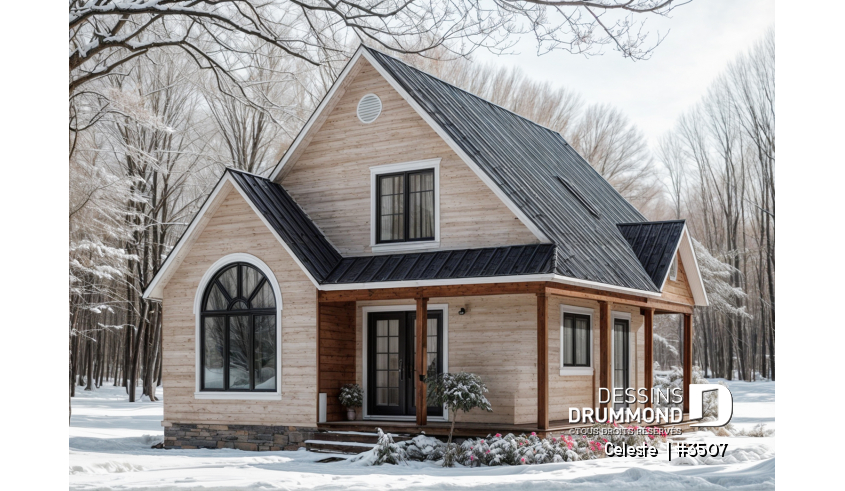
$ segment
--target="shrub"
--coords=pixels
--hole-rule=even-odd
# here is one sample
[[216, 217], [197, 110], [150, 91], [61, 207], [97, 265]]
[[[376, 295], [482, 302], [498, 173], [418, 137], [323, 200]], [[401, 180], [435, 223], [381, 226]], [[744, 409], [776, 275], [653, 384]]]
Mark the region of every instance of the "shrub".
[[448, 373], [437, 374], [431, 372], [426, 378], [427, 387], [433, 404], [445, 406], [447, 410], [452, 413], [449, 437], [443, 459], [443, 466], [452, 467], [459, 454], [458, 449], [452, 445], [452, 440], [457, 411], [467, 412], [476, 408], [492, 412], [492, 407], [484, 395], [488, 390], [479, 376], [475, 374], [464, 372], [459, 372], [454, 374]]
[[390, 433], [386, 434], [378, 427], [378, 443], [372, 450], [359, 454], [349, 460], [352, 462], [360, 462], [365, 465], [377, 465], [390, 464], [397, 465], [401, 463], [406, 463], [407, 457], [404, 444], [406, 442], [395, 443]]
[[346, 384], [341, 387], [339, 398], [340, 403], [345, 407], [350, 408], [356, 407], [361, 407], [363, 402], [363, 390], [358, 384]]

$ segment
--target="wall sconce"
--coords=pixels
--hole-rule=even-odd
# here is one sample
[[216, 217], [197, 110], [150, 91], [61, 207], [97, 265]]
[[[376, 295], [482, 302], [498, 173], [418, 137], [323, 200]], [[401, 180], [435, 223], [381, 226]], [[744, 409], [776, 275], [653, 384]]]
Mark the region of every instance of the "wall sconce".
[[463, 307], [459, 310], [458, 314], [461, 315], [465, 315], [466, 313], [466, 309]]

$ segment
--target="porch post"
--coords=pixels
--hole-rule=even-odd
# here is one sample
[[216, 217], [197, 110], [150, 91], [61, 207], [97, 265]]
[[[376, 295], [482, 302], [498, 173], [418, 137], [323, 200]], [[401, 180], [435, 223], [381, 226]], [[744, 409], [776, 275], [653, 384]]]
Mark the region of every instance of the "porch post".
[[416, 394], [416, 424], [421, 426], [427, 424], [427, 414], [426, 385], [424, 379], [427, 373], [427, 298], [416, 298], [416, 356], [415, 363], [417, 379], [415, 380]]
[[[610, 395], [612, 399], [611, 366], [612, 359], [611, 346], [612, 323], [610, 302], [604, 301], [599, 301], [600, 319], [600, 346], [599, 375], [600, 373], [599, 384], [600, 388], [606, 388], [611, 391]], [[612, 402], [608, 402], [604, 405], [609, 409], [612, 408]]]
[[644, 317], [644, 366], [645, 389], [647, 388], [649, 404], [653, 403], [652, 397], [653, 379], [653, 332], [654, 308], [642, 308], [642, 314]]
[[683, 413], [689, 413], [689, 387], [691, 383], [692, 369], [692, 349], [693, 339], [692, 314], [683, 314], [684, 323], [683, 330]]
[[537, 293], [537, 346], [538, 360], [537, 362], [538, 374], [537, 378], [538, 382], [537, 403], [538, 429], [545, 430], [549, 429], [549, 357], [548, 342], [549, 336], [548, 332], [547, 313], [548, 298], [545, 293]]

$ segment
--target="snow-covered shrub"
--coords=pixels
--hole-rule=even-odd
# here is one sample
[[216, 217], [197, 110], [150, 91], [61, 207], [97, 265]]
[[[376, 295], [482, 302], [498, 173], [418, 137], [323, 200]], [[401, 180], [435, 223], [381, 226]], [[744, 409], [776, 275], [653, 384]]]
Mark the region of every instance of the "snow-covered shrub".
[[390, 433], [386, 434], [378, 427], [378, 443], [374, 448], [366, 452], [357, 455], [349, 460], [352, 462], [359, 462], [364, 465], [403, 464], [408, 460], [404, 446], [405, 442], [395, 443]]
[[476, 408], [492, 412], [492, 407], [484, 395], [489, 390], [478, 375], [465, 372], [457, 373], [431, 373], [425, 378], [432, 405], [444, 405], [452, 414], [450, 431], [446, 449], [444, 452], [443, 465], [450, 468], [461, 453], [452, 443], [452, 439], [457, 411], [468, 412]]
[[398, 443], [403, 447], [408, 460], [417, 461], [430, 461], [435, 462], [443, 459], [446, 446], [446, 444], [436, 438], [423, 435], [419, 435], [408, 441]]
[[364, 393], [362, 388], [357, 384], [346, 384], [341, 387], [339, 397], [339, 401], [345, 408], [356, 408], [362, 406]]

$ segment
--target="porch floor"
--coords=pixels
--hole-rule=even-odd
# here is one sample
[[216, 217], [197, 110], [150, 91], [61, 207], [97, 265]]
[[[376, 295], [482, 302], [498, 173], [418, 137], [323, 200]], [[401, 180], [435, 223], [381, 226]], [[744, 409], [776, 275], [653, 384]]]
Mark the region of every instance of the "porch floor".
[[[414, 435], [422, 433], [434, 436], [444, 436], [448, 435], [451, 423], [443, 421], [430, 422], [426, 425], [421, 426], [412, 421], [366, 420], [357, 420], [353, 421], [335, 421], [323, 423], [318, 423], [317, 427], [322, 430], [331, 431], [352, 431], [371, 432], [380, 427], [384, 432]], [[586, 423], [572, 424], [565, 420], [550, 421], [549, 430], [540, 430], [536, 424], [522, 424], [514, 425], [490, 423], [474, 423], [458, 422], [455, 426], [455, 437], [485, 437], [491, 434], [500, 433], [529, 434], [534, 431], [541, 437], [567, 434], [574, 429], [592, 427], [593, 423]], [[696, 421], [690, 421], [688, 413], [684, 413], [682, 422], [654, 426], [669, 428], [680, 428], [682, 432], [690, 430], [690, 425]]]

